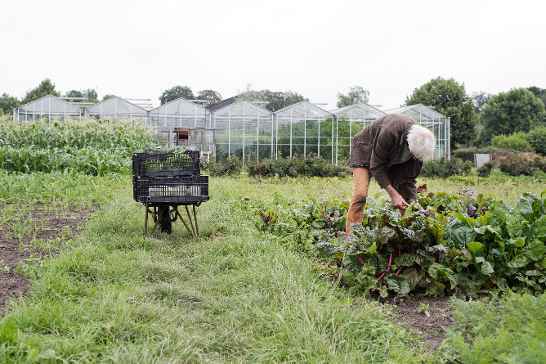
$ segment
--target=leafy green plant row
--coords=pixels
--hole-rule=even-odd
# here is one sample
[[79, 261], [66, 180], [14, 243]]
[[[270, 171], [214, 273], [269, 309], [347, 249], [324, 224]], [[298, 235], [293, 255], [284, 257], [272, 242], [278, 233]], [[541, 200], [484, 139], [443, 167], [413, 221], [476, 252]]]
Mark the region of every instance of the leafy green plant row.
[[102, 176], [111, 173], [129, 173], [131, 167], [129, 155], [126, 150], [105, 150], [85, 148], [77, 149], [39, 149], [31, 147], [24, 147], [16, 148], [4, 146], [0, 148], [0, 168], [8, 171], [28, 173], [33, 172], [51, 172], [56, 171], [77, 172], [92, 175]]
[[101, 176], [110, 173], [129, 173], [131, 165], [131, 157], [134, 152], [144, 149], [152, 145], [152, 137], [148, 130], [128, 123], [115, 123], [91, 121], [52, 123], [40, 122], [25, 124], [10, 122], [1, 122], [0, 127], [0, 168], [8, 171], [25, 173], [38, 172], [68, 171]]
[[105, 150], [118, 149], [126, 149], [130, 154], [151, 144], [152, 140], [150, 133], [147, 129], [125, 122], [91, 121], [70, 121], [49, 123], [44, 121], [29, 123], [20, 123], [8, 121], [0, 121], [0, 145], [6, 145], [14, 147], [32, 147], [46, 149], [83, 148], [93, 148]]
[[257, 208], [259, 219], [257, 225], [260, 230], [271, 232], [293, 248], [319, 258], [328, 275], [352, 291], [385, 298], [393, 295], [404, 296], [411, 293], [438, 296], [455, 294], [466, 296], [473, 296], [493, 290], [514, 290], [535, 294], [543, 292], [546, 287], [546, 192], [541, 198], [531, 194], [524, 194], [517, 205], [512, 208], [497, 200], [461, 195], [440, 193], [434, 194], [420, 194], [418, 201], [410, 206], [403, 215], [389, 205], [381, 206], [373, 204], [368, 205], [363, 224], [354, 226], [353, 232], [348, 238], [343, 234], [347, 205], [338, 202], [322, 203], [313, 202], [302, 208], [284, 209], [276, 206]]

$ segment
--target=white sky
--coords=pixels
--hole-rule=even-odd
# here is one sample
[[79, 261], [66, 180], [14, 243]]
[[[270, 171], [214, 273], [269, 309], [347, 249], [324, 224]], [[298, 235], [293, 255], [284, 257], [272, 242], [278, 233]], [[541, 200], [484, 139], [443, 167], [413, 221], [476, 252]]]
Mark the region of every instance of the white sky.
[[334, 108], [338, 91], [346, 91], [351, 85], [361, 85], [371, 91], [371, 103], [389, 107], [401, 105], [414, 88], [434, 77], [452, 77], [465, 84], [468, 93], [481, 90], [494, 93], [515, 87], [535, 85], [546, 89], [546, 2], [529, 0], [510, 1], [476, 0], [441, 1], [437, 0], [326, 1], [294, 0], [165, 1], [112, 0], [106, 1], [0, 0], [0, 91], [21, 97], [45, 78], [51, 78], [60, 90], [96, 88], [100, 97], [107, 93], [129, 98], [151, 98], [155, 105], [162, 90], [178, 84], [190, 86], [194, 91], [207, 88], [218, 90], [226, 98], [251, 85], [253, 89], [292, 90], [301, 93], [313, 102], [328, 103], [327, 108]]

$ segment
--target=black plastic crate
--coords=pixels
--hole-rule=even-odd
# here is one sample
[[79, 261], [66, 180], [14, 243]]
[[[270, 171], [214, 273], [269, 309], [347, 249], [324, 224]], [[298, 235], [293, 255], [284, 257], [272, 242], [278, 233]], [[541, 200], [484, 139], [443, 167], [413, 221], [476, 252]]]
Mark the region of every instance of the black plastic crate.
[[181, 152], [151, 152], [137, 153], [133, 154], [133, 175], [137, 177], [165, 177], [188, 176], [196, 176], [200, 174], [200, 151], [187, 151]]
[[199, 204], [209, 199], [208, 186], [208, 176], [192, 176], [188, 177], [184, 176], [152, 178], [133, 176], [133, 193], [135, 201], [147, 204], [169, 204], [174, 205]]

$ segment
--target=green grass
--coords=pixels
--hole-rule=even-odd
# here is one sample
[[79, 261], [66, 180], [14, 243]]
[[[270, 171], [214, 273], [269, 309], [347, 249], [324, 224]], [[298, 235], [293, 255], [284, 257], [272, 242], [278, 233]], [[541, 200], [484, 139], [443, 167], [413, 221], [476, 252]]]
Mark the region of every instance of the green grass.
[[478, 301], [472, 302], [455, 301], [455, 326], [444, 343], [438, 356], [438, 360], [456, 360], [463, 363], [537, 363], [546, 363], [546, 293], [536, 297], [529, 295], [508, 294], [507, 296], [487, 302]]
[[[64, 196], [61, 190], [71, 183], [60, 179], [42, 191], [37, 183], [21, 191], [33, 201], [57, 201], [61, 203], [85, 203], [85, 199], [77, 196], [87, 194], [104, 207], [92, 216], [82, 234], [57, 256], [39, 263], [27, 263], [19, 268], [33, 282], [28, 296], [12, 302], [9, 313], [0, 321], [0, 363], [111, 362], [132, 363], [201, 362], [318, 362], [407, 363], [433, 360], [415, 335], [394, 324], [387, 307], [348, 294], [345, 290], [336, 288], [319, 276], [314, 262], [289, 250], [255, 229], [249, 201], [273, 201], [284, 197], [297, 200], [328, 198], [348, 199], [351, 188], [349, 178], [254, 180], [246, 178], [215, 178], [211, 180], [212, 200], [203, 205], [200, 211], [202, 239], [192, 240], [178, 222], [171, 237], [143, 237], [143, 208], [131, 200], [131, 185], [128, 177], [93, 179], [98, 185], [78, 184]], [[503, 182], [479, 183], [477, 191], [493, 191], [510, 201], [523, 191], [540, 191], [543, 185], [530, 179], [510, 179]], [[455, 191], [461, 188], [461, 181], [426, 180], [430, 189]], [[380, 198], [386, 197], [373, 183], [370, 195]], [[0, 195], [7, 200], [20, 191], [16, 188]]]
[[127, 178], [115, 174], [97, 177], [80, 174], [62, 173], [44, 173], [36, 172], [31, 174], [9, 173], [0, 168], [0, 204], [50, 204], [56, 206], [72, 206], [85, 208], [111, 201], [119, 187], [127, 185]]

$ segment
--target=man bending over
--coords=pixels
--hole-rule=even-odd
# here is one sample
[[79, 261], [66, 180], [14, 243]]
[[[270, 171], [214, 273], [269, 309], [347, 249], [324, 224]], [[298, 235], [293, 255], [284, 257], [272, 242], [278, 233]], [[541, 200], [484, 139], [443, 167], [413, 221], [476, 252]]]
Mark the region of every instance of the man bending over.
[[352, 197], [347, 217], [346, 234], [350, 234], [352, 225], [362, 223], [363, 217], [363, 209], [367, 199], [369, 181], [371, 177], [375, 178], [380, 186], [387, 191], [394, 206], [402, 211], [407, 207], [408, 203], [416, 199], [416, 178], [421, 172], [423, 161], [432, 159], [434, 146], [434, 136], [429, 129], [416, 124], [414, 120], [407, 116], [395, 114], [391, 114], [376, 120], [373, 124], [359, 132], [352, 140], [352, 148], [350, 162], [353, 173], [353, 188]]

